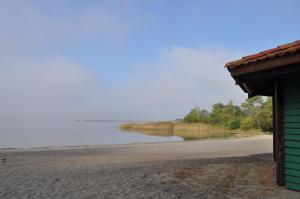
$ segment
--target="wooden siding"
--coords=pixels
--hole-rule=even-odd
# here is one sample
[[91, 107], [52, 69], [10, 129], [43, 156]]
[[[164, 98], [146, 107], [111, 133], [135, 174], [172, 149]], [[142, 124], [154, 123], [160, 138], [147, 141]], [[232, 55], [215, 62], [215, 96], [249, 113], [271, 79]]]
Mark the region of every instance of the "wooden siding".
[[283, 81], [283, 86], [284, 112], [284, 147], [285, 159], [284, 163], [285, 185], [286, 187], [291, 189], [300, 191], [300, 83], [296, 80], [287, 79]]

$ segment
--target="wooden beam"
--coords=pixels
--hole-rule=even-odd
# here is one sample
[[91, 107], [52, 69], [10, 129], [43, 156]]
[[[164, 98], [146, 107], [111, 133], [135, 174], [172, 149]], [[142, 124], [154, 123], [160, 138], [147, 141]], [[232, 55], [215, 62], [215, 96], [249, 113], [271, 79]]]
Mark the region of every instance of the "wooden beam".
[[275, 106], [275, 94], [273, 94], [272, 99], [272, 107], [273, 123], [273, 158], [276, 163], [277, 151], [276, 153], [277, 143], [276, 140], [277, 142], [276, 135], [277, 135], [276, 130], [276, 121]]
[[279, 80], [275, 80], [274, 85], [275, 106], [275, 112], [276, 118], [275, 116], [276, 128], [276, 155], [277, 153], [276, 160], [276, 165], [277, 163], [276, 169], [276, 173], [277, 183], [280, 187], [285, 185], [284, 178], [284, 138], [283, 117], [283, 100], [282, 91], [280, 86], [280, 82]]
[[274, 79], [278, 78], [279, 77], [291, 74], [295, 74], [300, 75], [300, 63], [290, 65], [278, 68], [250, 73], [238, 76], [232, 76], [235, 80], [238, 85], [242, 88], [245, 93], [248, 93], [250, 97], [258, 95], [270, 96], [273, 94], [274, 86]]

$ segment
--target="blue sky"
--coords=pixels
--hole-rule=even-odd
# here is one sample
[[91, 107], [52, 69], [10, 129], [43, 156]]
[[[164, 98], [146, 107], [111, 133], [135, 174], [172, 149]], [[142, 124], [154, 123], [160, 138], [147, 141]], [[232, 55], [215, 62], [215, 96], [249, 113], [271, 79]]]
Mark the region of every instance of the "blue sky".
[[[87, 5], [78, 4], [83, 8], [76, 8], [80, 11], [87, 10], [95, 5], [99, 6], [103, 5], [105, 10], [120, 17], [124, 26], [128, 25], [129, 33], [124, 35], [122, 39], [117, 43], [111, 42], [105, 43], [105, 38], [98, 37], [88, 38], [75, 44], [75, 52], [67, 50], [66, 53], [70, 53], [75, 57], [86, 51], [80, 59], [89, 62], [89, 60], [99, 61], [99, 59], [85, 55], [100, 52], [104, 54], [103, 58], [107, 57], [108, 62], [115, 63], [113, 58], [116, 52], [126, 63], [132, 60], [142, 60], [153, 59], [157, 54], [157, 49], [165, 49], [171, 46], [185, 46], [197, 48], [211, 46], [221, 46], [232, 50], [245, 51], [245, 54], [272, 47], [277, 44], [288, 42], [299, 39], [299, 14], [298, 10], [300, 1], [217, 1], [153, 1], [146, 3], [146, 1], [129, 1], [128, 6], [123, 9], [118, 8], [127, 3], [112, 3], [112, 5], [101, 4], [96, 1], [88, 1]], [[51, 16], [57, 14], [55, 10], [50, 10]], [[121, 65], [117, 61], [115, 65]]]
[[[96, 8], [117, 19], [121, 26], [120, 29], [124, 28], [125, 33], [115, 36], [121, 38], [107, 38], [107, 35], [90, 35], [68, 44], [62, 43], [56, 43], [52, 50], [68, 56], [92, 67], [98, 68], [105, 76], [112, 84], [116, 80], [115, 75], [121, 77], [127, 74], [128, 65], [153, 59], [158, 56], [160, 49], [166, 49], [175, 46], [182, 46], [194, 48], [217, 46], [247, 54], [274, 47], [275, 45], [292, 41], [299, 39], [299, 14], [298, 9], [300, 5], [300, 1], [240, 1], [234, 0], [222, 1], [217, 0], [213, 1], [63, 1], [62, 5], [58, 2], [49, 1], [45, 3], [44, 1], [32, 1], [41, 13], [41, 14], [57, 20], [78, 16], [82, 13], [87, 12], [98, 12]], [[114, 70], [118, 71], [117, 75]]]
[[218, 0], [202, 1], [93, 1], [37, 1], [10, 1], [0, 1], [0, 23], [1, 27], [0, 38], [0, 90], [0, 107], [6, 114], [2, 121], [15, 119], [19, 117], [33, 118], [50, 117], [101, 119], [169, 119], [180, 118], [194, 106], [209, 109], [212, 104], [219, 101], [225, 103], [232, 99], [235, 103], [239, 103], [247, 97], [234, 83], [229, 74], [224, 68], [225, 63], [241, 56], [274, 47], [278, 45], [300, 39], [299, 1], [266, 1], [237, 1], [232, 0], [222, 1]]

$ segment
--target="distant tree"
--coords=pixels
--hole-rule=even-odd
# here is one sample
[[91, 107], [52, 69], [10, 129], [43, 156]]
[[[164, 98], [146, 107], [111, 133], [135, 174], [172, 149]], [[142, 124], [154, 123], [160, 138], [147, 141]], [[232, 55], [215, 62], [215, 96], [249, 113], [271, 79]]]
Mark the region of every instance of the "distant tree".
[[255, 128], [259, 128], [263, 131], [272, 131], [272, 98], [264, 98], [260, 96], [257, 96], [252, 98], [247, 99], [239, 106], [234, 105], [232, 101], [230, 101], [226, 104], [220, 103], [215, 103], [212, 107], [211, 113], [206, 110], [202, 110], [197, 107], [193, 108], [184, 118], [183, 122], [194, 123], [201, 122], [215, 125], [219, 125], [224, 127], [232, 129], [236, 129], [240, 128], [246, 130]]
[[230, 120], [228, 122], [226, 127], [230, 129], [236, 129], [240, 128], [240, 118], [236, 117], [235, 117]]
[[223, 118], [223, 110], [225, 105], [224, 105], [221, 103], [215, 103], [212, 108], [212, 110], [208, 117], [208, 123], [214, 124], [218, 124], [222, 123], [223, 119], [222, 116]]
[[198, 108], [196, 107], [190, 111], [184, 118], [183, 120], [188, 123], [196, 123], [200, 121], [200, 116], [199, 112], [200, 112]]
[[224, 115], [225, 113], [224, 121], [227, 127], [236, 129], [240, 127], [240, 117], [244, 115], [242, 110], [239, 106], [235, 106], [231, 100], [225, 107]]
[[245, 115], [253, 117], [257, 112], [258, 111], [262, 108], [263, 104], [263, 98], [260, 96], [254, 96], [256, 97], [249, 98], [244, 101], [241, 105], [242, 108], [244, 113], [245, 113]]
[[254, 124], [253, 118], [248, 116], [249, 117], [245, 117], [241, 119], [240, 128], [243, 130], [248, 130], [252, 128], [253, 128]]
[[205, 123], [206, 121], [206, 119], [208, 115], [208, 111], [204, 109], [202, 109], [202, 110], [197, 107], [193, 108], [184, 118], [183, 121], [189, 123], [196, 123], [201, 122]]
[[264, 132], [270, 131], [269, 132], [273, 131], [273, 127], [272, 110], [272, 98], [270, 97], [264, 102], [263, 103], [262, 108], [256, 113], [255, 117], [256, 123], [258, 127], [259, 128]]
[[240, 117], [244, 114], [242, 110], [239, 106], [235, 106], [231, 100], [230, 102], [229, 102], [225, 105], [221, 103], [217, 103], [213, 105], [212, 111], [209, 115], [209, 123], [221, 125], [225, 127], [232, 128], [239, 128], [240, 124]]

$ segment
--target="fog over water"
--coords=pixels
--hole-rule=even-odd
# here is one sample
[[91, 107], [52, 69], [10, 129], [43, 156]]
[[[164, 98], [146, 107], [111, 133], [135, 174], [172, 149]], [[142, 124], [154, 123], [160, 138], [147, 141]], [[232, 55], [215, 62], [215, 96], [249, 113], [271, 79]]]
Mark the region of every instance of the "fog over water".
[[6, 132], [1, 134], [0, 144], [0, 148], [21, 148], [44, 147], [70, 146], [91, 145], [104, 145], [121, 144], [140, 143], [157, 142], [180, 141], [183, 139], [175, 136], [169, 137], [152, 136], [128, 132], [123, 132], [118, 129], [120, 122], [86, 122], [82, 121], [78, 122], [72, 121], [60, 121], [54, 120], [52, 121], [40, 121], [35, 123], [34, 125], [27, 122], [17, 126], [10, 126], [0, 130]]

